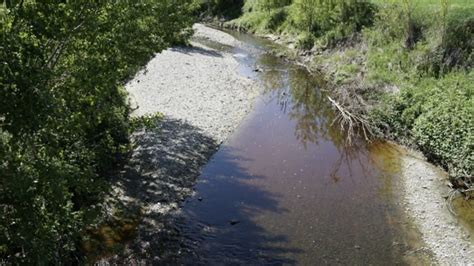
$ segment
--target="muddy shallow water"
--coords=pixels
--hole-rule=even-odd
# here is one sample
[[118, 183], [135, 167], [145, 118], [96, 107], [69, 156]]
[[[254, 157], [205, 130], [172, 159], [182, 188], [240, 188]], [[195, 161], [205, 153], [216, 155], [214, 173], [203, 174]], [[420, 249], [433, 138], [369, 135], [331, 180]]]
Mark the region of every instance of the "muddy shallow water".
[[241, 66], [241, 74], [259, 80], [265, 89], [256, 103], [252, 112], [233, 135], [212, 158], [203, 170], [195, 187], [196, 195], [185, 202], [180, 217], [175, 224], [176, 238], [170, 246], [177, 246], [177, 256], [173, 256], [172, 262], [188, 264], [354, 264], [358, 265], [377, 264], [403, 264], [422, 261], [415, 251], [419, 246], [416, 235], [408, 234], [410, 226], [399, 210], [398, 199], [393, 191], [397, 189], [396, 178], [399, 173], [397, 155], [400, 151], [388, 144], [378, 142], [369, 144], [356, 140], [353, 146], [347, 147], [344, 132], [332, 123], [335, 115], [324, 91], [324, 82], [317, 77], [312, 77], [302, 68], [267, 53], [273, 44], [251, 36], [232, 33], [237, 38], [245, 43], [245, 47], [235, 48], [214, 46], [220, 49], [232, 49]]

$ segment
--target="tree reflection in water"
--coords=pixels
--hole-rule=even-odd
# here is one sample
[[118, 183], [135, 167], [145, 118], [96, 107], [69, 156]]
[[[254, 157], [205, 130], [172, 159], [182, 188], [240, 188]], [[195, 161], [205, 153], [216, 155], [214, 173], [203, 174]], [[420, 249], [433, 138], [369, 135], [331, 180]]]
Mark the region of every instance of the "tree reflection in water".
[[385, 155], [390, 157], [389, 161], [382, 163], [374, 158], [380, 158], [381, 151], [389, 151], [396, 152], [396, 150], [384, 143], [379, 142], [373, 143], [368, 143], [358, 136], [350, 142], [347, 139], [347, 134], [339, 125], [334, 123], [337, 115], [327, 97], [326, 82], [322, 76], [312, 75], [305, 69], [293, 64], [283, 65], [280, 59], [270, 55], [264, 55], [259, 58], [258, 64], [265, 66], [265, 70], [261, 74], [260, 80], [264, 83], [265, 93], [271, 96], [269, 101], [276, 101], [280, 107], [282, 112], [288, 115], [295, 123], [295, 136], [306, 148], [308, 144], [318, 145], [322, 141], [330, 141], [337, 148], [339, 155], [332, 168], [330, 176], [335, 184], [341, 177], [337, 174], [342, 167], [348, 167], [350, 174], [353, 163], [357, 163], [365, 174], [371, 173], [375, 165], [379, 170], [392, 172], [394, 155]]

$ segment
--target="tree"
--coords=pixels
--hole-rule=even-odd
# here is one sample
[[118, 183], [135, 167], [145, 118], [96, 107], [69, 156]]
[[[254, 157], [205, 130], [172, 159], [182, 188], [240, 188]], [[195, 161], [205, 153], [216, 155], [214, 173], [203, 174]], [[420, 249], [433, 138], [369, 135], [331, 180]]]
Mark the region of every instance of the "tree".
[[185, 41], [189, 34], [186, 30], [193, 24], [192, 10], [194, 6], [192, 0], [104, 1], [69, 1], [63, 2], [47, 1], [9, 0], [6, 6], [8, 11], [1, 17], [0, 34], [2, 42], [0, 46], [1, 71], [0, 80], [0, 258], [8, 262], [19, 263], [61, 264], [70, 262], [79, 255], [78, 245], [81, 240], [81, 233], [86, 227], [98, 222], [101, 200], [107, 188], [106, 176], [115, 167], [117, 154], [126, 150], [130, 131], [129, 109], [123, 84], [157, 52], [175, 43]]

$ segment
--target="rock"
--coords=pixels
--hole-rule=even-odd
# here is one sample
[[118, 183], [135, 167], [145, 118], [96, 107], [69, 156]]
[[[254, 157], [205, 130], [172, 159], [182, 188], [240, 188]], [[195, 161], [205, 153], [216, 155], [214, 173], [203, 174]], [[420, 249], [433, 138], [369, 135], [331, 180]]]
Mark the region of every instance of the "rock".
[[229, 221], [230, 225], [235, 225], [239, 223], [240, 223], [240, 221], [235, 219], [233, 219]]

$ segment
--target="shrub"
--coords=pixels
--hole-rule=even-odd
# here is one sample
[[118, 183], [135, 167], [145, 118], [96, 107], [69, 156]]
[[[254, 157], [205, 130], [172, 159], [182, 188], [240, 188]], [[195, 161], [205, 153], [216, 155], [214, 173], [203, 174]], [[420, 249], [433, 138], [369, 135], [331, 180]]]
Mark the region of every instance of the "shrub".
[[408, 140], [412, 139], [417, 146], [426, 154], [428, 158], [447, 169], [454, 178], [472, 177], [474, 173], [473, 165], [474, 157], [474, 127], [473, 123], [474, 105], [474, 72], [467, 73], [450, 73], [441, 79], [428, 78], [410, 86], [404, 87], [399, 94], [388, 96], [382, 107], [372, 112], [372, 120], [377, 121], [380, 128], [385, 128], [386, 132], [395, 138]]
[[307, 31], [316, 36], [321, 36], [331, 31], [348, 34], [360, 31], [365, 26], [370, 26], [373, 22], [376, 6], [367, 1], [354, 0], [348, 1], [330, 1], [308, 0], [295, 0], [292, 6], [293, 11], [291, 18], [295, 27], [302, 31]]
[[304, 50], [308, 50], [310, 49], [314, 46], [315, 40], [314, 36], [310, 33], [306, 32], [302, 32], [297, 38], [297, 47], [300, 49]]
[[264, 25], [264, 29], [274, 31], [278, 30], [280, 26], [284, 23], [288, 15], [287, 9], [283, 8], [279, 8], [274, 10], [270, 11], [268, 18], [268, 20], [266, 20], [266, 24]]
[[327, 43], [334, 43], [339, 40], [347, 37], [356, 32], [360, 32], [363, 27], [371, 25], [373, 22], [376, 10], [374, 5], [367, 1], [356, 0], [346, 1], [339, 0], [335, 1], [323, 0], [296, 0], [292, 1], [286, 0], [249, 0], [244, 3], [242, 16], [229, 24], [238, 28], [253, 32], [257, 31], [266, 32], [285, 31], [296, 35], [300, 41], [308, 41], [302, 46], [312, 47], [309, 43], [309, 36], [318, 37], [325, 36]]
[[474, 64], [474, 17], [472, 17], [460, 22], [456, 21], [450, 21], [447, 25], [445, 36], [439, 44], [432, 50], [428, 53], [426, 55], [424, 64], [419, 67], [421, 69], [428, 73], [438, 77], [450, 72], [454, 69], [468, 70], [472, 68]]
[[414, 122], [412, 132], [415, 141], [422, 151], [431, 159], [440, 165], [449, 170], [451, 176], [455, 178], [474, 176], [474, 139], [474, 76], [474, 71], [469, 78], [464, 78], [463, 75], [449, 75], [436, 83], [432, 88], [424, 88], [425, 101], [421, 102], [421, 112]]
[[153, 54], [174, 43], [185, 41], [189, 33], [183, 30], [192, 24], [193, 18], [189, 15], [193, 6], [189, 0], [169, 1], [156, 0], [143, 2], [79, 1], [56, 2], [48, 1], [7, 1], [7, 9], [0, 19], [0, 35], [2, 42], [0, 49], [1, 66], [0, 85], [0, 250], [0, 260], [17, 264], [70, 264], [78, 254], [76, 248], [84, 229], [97, 221], [101, 199], [107, 188], [106, 177], [116, 164], [116, 155], [126, 150], [130, 131], [129, 110], [122, 84], [150, 59]]
[[244, 4], [244, 0], [210, 0], [206, 1], [201, 1], [202, 3], [201, 8], [201, 12], [205, 10], [210, 13], [210, 15], [231, 19], [239, 17], [242, 13], [242, 9]]

